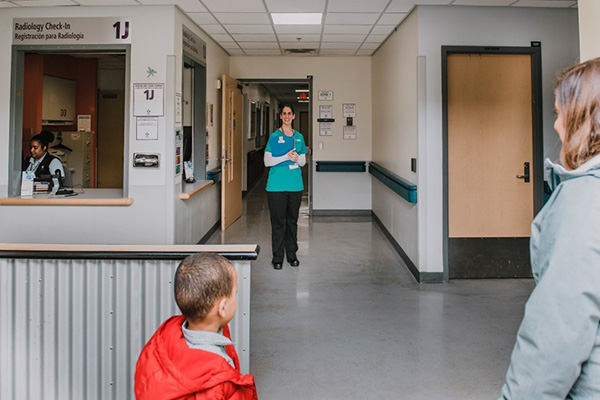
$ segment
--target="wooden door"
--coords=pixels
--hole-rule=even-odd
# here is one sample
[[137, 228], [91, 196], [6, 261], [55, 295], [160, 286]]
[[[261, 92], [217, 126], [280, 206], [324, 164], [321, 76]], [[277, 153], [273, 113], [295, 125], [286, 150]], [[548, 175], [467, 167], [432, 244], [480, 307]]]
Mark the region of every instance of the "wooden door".
[[[471, 54], [451, 54], [447, 59], [448, 115], [448, 248], [450, 278], [485, 277], [515, 277], [530, 276], [528, 243], [531, 222], [534, 216], [532, 94], [531, 55]], [[529, 167], [529, 182], [516, 176], [523, 176], [526, 162]]]
[[123, 188], [123, 169], [124, 147], [124, 112], [125, 108], [123, 91], [108, 91], [99, 93], [98, 108], [97, 156], [97, 188]]
[[224, 230], [240, 217], [242, 213], [242, 156], [243, 114], [243, 96], [236, 79], [223, 75], [222, 80], [222, 162], [221, 166], [222, 170], [221, 217], [221, 229]]

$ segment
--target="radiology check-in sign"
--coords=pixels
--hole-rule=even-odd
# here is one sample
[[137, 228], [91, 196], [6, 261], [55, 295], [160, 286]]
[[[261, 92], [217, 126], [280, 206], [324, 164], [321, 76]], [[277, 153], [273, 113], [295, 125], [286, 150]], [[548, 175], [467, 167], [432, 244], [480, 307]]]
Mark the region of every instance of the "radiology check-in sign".
[[19, 18], [13, 20], [13, 44], [20, 45], [69, 44], [102, 44], [131, 43], [132, 26], [130, 18], [115, 17], [101, 18]]

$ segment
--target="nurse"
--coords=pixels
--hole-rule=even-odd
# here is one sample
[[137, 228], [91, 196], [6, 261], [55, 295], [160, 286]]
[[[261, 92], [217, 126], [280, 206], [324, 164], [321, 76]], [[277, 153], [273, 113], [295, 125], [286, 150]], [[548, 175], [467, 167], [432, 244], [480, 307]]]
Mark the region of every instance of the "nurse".
[[55, 175], [57, 170], [60, 171], [61, 177], [64, 177], [64, 170], [61, 161], [47, 152], [48, 146], [54, 139], [54, 135], [50, 131], [44, 130], [30, 139], [30, 152], [31, 156], [28, 160], [24, 160], [23, 170], [27, 172], [34, 172], [37, 179], [44, 175]]
[[270, 168], [266, 187], [272, 230], [272, 264], [275, 270], [281, 270], [285, 254], [289, 263], [293, 267], [299, 266], [299, 261], [296, 253], [298, 249], [297, 238], [297, 224], [302, 197], [303, 185], [301, 168], [306, 164], [306, 156], [307, 150], [303, 135], [299, 132], [293, 129], [292, 125], [295, 115], [293, 107], [288, 104], [284, 104], [281, 109], [280, 117], [282, 122], [281, 127], [271, 134], [265, 148], [264, 162], [266, 166]]

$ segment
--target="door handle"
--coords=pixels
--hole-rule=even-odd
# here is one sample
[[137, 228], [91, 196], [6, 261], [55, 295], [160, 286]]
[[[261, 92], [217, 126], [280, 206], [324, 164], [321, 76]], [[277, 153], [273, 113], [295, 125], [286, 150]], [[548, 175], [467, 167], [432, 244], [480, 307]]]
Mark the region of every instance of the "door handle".
[[524, 165], [524, 174], [522, 175], [517, 175], [515, 176], [519, 179], [523, 179], [525, 183], [529, 183], [530, 181], [530, 164], [529, 162], [525, 162]]

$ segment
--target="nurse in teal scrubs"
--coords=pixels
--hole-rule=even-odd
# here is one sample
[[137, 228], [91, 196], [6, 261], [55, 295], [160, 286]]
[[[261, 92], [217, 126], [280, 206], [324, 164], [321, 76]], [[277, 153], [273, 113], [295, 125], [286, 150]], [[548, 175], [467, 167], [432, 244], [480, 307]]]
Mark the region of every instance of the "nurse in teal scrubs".
[[271, 134], [265, 148], [264, 162], [266, 166], [270, 168], [266, 188], [272, 228], [272, 264], [275, 270], [282, 269], [284, 255], [289, 263], [293, 268], [299, 266], [299, 261], [297, 255], [298, 246], [297, 241], [297, 225], [300, 207], [302, 199], [303, 185], [301, 168], [306, 164], [306, 156], [307, 150], [303, 135], [291, 127], [295, 116], [293, 105], [283, 104], [280, 116], [282, 123], [281, 127]]

